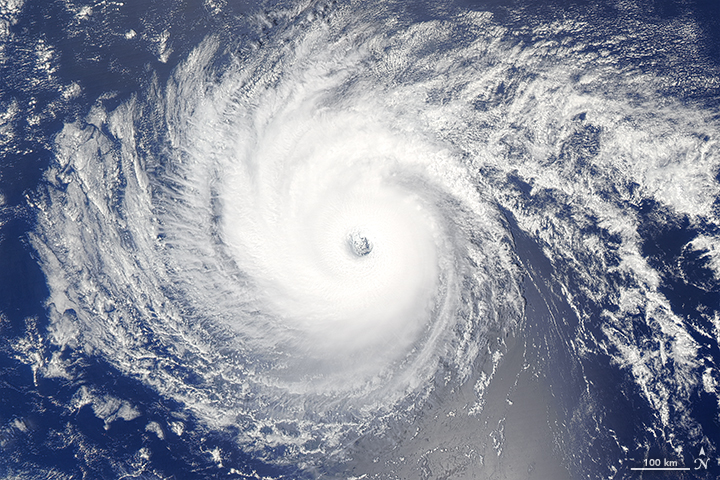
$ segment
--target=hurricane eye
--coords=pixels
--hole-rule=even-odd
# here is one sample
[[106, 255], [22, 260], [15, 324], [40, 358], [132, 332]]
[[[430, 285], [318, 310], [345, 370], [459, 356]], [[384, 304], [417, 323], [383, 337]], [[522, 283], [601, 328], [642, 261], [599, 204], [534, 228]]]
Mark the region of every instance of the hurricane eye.
[[347, 242], [350, 252], [354, 255], [358, 257], [364, 257], [370, 254], [373, 250], [373, 246], [370, 240], [364, 235], [360, 232], [353, 232], [348, 235]]

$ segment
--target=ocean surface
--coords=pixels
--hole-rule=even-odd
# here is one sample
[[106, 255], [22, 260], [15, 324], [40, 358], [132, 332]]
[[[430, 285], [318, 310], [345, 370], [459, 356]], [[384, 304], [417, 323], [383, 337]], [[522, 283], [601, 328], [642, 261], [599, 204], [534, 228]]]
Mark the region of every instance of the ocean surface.
[[720, 471], [720, 347], [720, 6], [710, 0], [506, 1], [76, 1], [0, 0], [0, 478], [26, 479], [549, 479], [716, 478]]

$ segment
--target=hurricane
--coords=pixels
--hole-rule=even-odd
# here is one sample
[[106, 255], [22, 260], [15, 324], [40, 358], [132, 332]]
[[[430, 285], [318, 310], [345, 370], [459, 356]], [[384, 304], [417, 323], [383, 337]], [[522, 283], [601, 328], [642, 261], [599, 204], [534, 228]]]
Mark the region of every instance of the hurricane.
[[[546, 19], [537, 13], [459, 5], [415, 10], [395, 2], [298, 1], [254, 8], [233, 17], [224, 2], [202, 4], [217, 23], [184, 48], [166, 32], [153, 37], [156, 60], [132, 92], [85, 93], [77, 84], [64, 90], [66, 101], [82, 96], [88, 107], [65, 116], [47, 142], [52, 155], [23, 207], [34, 218], [26, 243], [47, 282], [46, 321], [26, 321], [26, 333], [4, 348], [31, 369], [35, 385], [56, 381], [69, 391], [63, 419], [91, 411], [111, 436], [120, 424], [138, 423], [144, 447], [92, 447], [116, 456], [106, 471], [87, 459], [89, 435], [68, 424], [61, 449], [80, 441], [87, 470], [145, 478], [179, 478], [154, 462], [148, 434], [190, 444], [193, 478], [205, 478], [197, 457], [233, 478], [555, 478], [630, 478], [629, 466], [654, 466], [654, 456], [683, 466], [716, 453], [716, 419], [701, 416], [698, 401], [717, 412], [720, 257], [717, 68], [689, 38], [704, 39], [698, 20], [686, 16], [664, 21], [634, 15], [633, 5], [617, 6], [612, 21], [590, 9]], [[112, 381], [94, 379], [90, 364], [112, 370]], [[132, 400], [138, 390], [156, 400]], [[136, 41], [135, 30], [124, 33], [124, 41]]]

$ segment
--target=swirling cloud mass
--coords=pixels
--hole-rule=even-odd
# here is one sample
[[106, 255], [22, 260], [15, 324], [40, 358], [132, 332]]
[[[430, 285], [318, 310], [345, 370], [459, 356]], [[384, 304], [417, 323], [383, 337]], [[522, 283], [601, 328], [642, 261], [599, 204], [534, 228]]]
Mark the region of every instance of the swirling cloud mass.
[[[698, 388], [699, 347], [661, 291], [658, 269], [642, 254], [642, 207], [651, 203], [698, 224], [717, 226], [718, 166], [717, 124], [702, 109], [660, 94], [670, 80], [621, 63], [576, 38], [582, 22], [554, 23], [551, 41], [543, 31], [513, 32], [486, 13], [461, 12], [448, 19], [408, 23], [359, 4], [329, 8], [303, 5], [289, 9], [278, 26], [256, 45], [218, 34], [207, 37], [175, 70], [167, 83], [154, 80], [132, 99], [111, 110], [98, 103], [87, 118], [66, 124], [55, 140], [56, 158], [45, 177], [48, 183], [34, 201], [40, 215], [33, 239], [50, 287], [51, 338], [58, 350], [74, 349], [95, 355], [182, 404], [211, 428], [240, 427], [234, 438], [242, 449], [273, 462], [317, 464], [342, 453], [354, 439], [413, 419], [428, 402], [492, 369], [505, 351], [505, 340], [523, 329], [523, 272], [507, 217], [536, 242], [556, 269], [553, 278], [580, 322], [569, 343], [578, 355], [601, 348], [637, 381], [663, 429], [691, 431], [697, 426], [679, 411]], [[720, 275], [712, 234], [687, 246], [705, 251], [714, 277], [702, 284], [709, 292], [717, 288]], [[659, 347], [660, 355], [644, 349], [648, 341]], [[633, 322], [647, 325], [641, 334], [632, 328]], [[62, 370], [61, 354], [49, 363]], [[672, 358], [671, 374], [662, 366]]]

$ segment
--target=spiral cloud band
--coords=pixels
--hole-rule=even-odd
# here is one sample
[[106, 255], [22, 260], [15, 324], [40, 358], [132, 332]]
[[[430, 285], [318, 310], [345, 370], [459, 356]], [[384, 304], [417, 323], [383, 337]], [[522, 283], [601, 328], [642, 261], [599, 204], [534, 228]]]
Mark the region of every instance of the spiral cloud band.
[[[503, 356], [505, 339], [523, 327], [522, 274], [504, 211], [539, 245], [580, 324], [567, 344], [580, 355], [591, 344], [604, 348], [617, 364], [628, 367], [658, 415], [658, 428], [669, 428], [668, 404], [685, 401], [696, 390], [697, 348], [658, 288], [658, 274], [641, 254], [638, 204], [651, 200], [695, 221], [716, 224], [717, 126], [699, 110], [651, 95], [667, 86], [667, 80], [607, 62], [572, 37], [578, 26], [570, 21], [553, 26], [560, 41], [530, 41], [523, 47], [488, 14], [466, 12], [448, 21], [428, 21], [405, 25], [395, 17], [369, 22], [361, 5], [327, 8], [311, 4], [290, 8], [261, 42], [236, 42], [220, 35], [207, 37], [175, 70], [168, 82], [150, 81], [145, 92], [110, 111], [100, 101], [85, 120], [67, 124], [56, 138], [56, 160], [46, 174], [47, 188], [34, 199], [40, 222], [33, 238], [50, 285], [51, 334], [57, 348], [80, 350], [100, 358], [182, 404], [211, 428], [239, 425], [238, 444], [260, 456], [277, 446], [288, 448], [281, 460], [326, 459], [357, 437], [413, 417], [429, 398], [473, 380], [482, 407], [483, 369]], [[675, 364], [672, 375], [661, 374], [662, 359], [641, 350], [649, 341], [660, 345]], [[646, 322], [648, 339], [627, 340], [628, 323]], [[59, 353], [47, 367], [47, 376], [68, 369]], [[694, 429], [690, 419], [677, 428]]]

